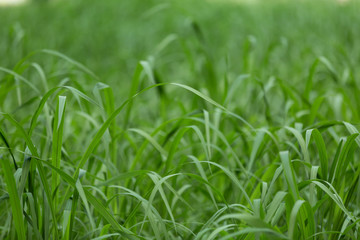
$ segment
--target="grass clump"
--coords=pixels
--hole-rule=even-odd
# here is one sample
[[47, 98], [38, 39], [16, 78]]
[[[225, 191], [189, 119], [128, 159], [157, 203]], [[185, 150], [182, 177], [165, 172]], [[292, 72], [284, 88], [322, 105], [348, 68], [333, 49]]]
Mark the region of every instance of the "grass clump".
[[360, 36], [354, 24], [360, 18], [356, 12], [357, 2], [342, 5], [305, 2], [253, 4], [249, 5], [228, 3], [177, 1], [133, 1], [63, 1], [0, 10], [3, 20], [0, 31], [5, 36], [0, 51], [5, 58], [0, 59], [0, 190], [0, 239], [332, 239], [359, 239], [359, 124], [358, 48], [355, 40]]

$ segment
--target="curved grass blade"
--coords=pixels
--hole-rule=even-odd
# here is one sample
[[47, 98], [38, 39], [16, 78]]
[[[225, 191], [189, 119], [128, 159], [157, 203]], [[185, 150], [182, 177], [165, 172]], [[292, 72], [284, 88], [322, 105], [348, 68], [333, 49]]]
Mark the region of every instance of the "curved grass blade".
[[51, 55], [56, 56], [63, 59], [72, 64], [91, 76], [95, 79], [97, 80], [99, 79], [92, 71], [87, 68], [82, 64], [61, 53], [57, 51], [48, 49], [44, 49], [39, 52], [42, 52]]

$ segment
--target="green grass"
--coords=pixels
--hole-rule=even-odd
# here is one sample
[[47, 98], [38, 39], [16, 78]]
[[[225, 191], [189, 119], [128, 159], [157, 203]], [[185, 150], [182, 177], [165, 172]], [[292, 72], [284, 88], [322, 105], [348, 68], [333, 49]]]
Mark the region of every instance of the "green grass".
[[358, 62], [360, 58], [358, 1], [340, 5], [333, 2], [317, 1], [268, 2], [261, 4], [237, 4], [226, 2], [174, 0], [168, 1], [143, 0], [109, 1], [71, 1], [34, 3], [17, 8], [1, 8], [0, 83], [0, 239], [283, 239], [359, 239], [360, 217], [360, 161], [359, 152], [360, 95]]

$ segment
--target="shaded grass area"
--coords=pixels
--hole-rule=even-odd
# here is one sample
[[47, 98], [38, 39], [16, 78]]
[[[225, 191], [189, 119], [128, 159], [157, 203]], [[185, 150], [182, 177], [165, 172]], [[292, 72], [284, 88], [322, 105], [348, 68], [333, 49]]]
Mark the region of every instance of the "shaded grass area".
[[260, 5], [238, 5], [191, 1], [66, 1], [48, 4], [35, 4], [16, 8], [0, 9], [1, 24], [0, 65], [0, 112], [1, 161], [0, 239], [292, 239], [359, 239], [359, 145], [359, 75], [357, 67], [359, 59], [357, 2], [344, 5], [305, 2], [267, 3]]

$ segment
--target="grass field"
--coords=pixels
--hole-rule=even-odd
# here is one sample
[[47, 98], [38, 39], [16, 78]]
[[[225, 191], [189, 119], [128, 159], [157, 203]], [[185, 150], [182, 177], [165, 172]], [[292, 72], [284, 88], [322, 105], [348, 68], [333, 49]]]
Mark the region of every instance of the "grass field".
[[360, 60], [359, 1], [340, 4], [330, 1], [267, 1], [260, 4], [234, 3], [230, 1], [148, 0], [65, 1], [41, 2], [15, 7], [0, 9], [0, 239], [245, 239], [318, 239], [323, 240], [360, 239], [360, 150], [359, 124], [360, 120]]

